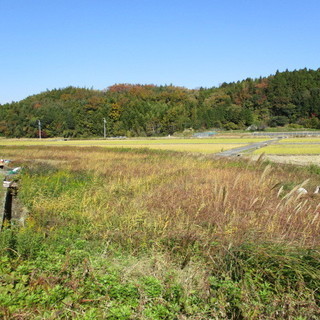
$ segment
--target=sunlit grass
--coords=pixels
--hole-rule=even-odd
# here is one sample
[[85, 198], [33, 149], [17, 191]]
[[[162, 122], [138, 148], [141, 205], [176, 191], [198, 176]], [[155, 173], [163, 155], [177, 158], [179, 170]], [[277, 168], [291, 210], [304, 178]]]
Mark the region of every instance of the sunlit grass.
[[256, 150], [252, 153], [256, 154], [260, 154], [264, 153], [269, 154], [286, 154], [291, 155], [295, 154], [299, 155], [308, 154], [320, 154], [320, 145], [304, 144], [295, 145], [289, 144], [291, 145], [281, 144], [275, 144], [259, 149]]

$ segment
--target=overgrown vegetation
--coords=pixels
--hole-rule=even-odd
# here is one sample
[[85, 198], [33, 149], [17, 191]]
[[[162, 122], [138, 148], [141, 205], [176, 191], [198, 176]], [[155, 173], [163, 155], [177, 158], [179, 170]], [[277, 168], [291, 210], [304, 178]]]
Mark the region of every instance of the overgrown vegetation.
[[296, 189], [301, 185], [312, 187], [318, 184], [318, 172], [313, 168], [305, 169], [268, 164], [260, 160], [255, 162], [219, 160], [158, 151], [136, 150], [106, 150], [98, 148], [36, 147], [4, 147], [3, 152], [5, 157], [15, 158], [17, 163], [23, 162], [24, 167], [19, 198], [31, 212], [26, 225], [4, 230], [0, 235], [0, 315], [6, 319], [319, 319], [320, 307], [319, 199], [316, 195], [306, 196], [298, 195]]
[[103, 136], [103, 119], [106, 118], [106, 132], [108, 136], [153, 136], [166, 135], [184, 131], [189, 133], [195, 130], [212, 128], [237, 129], [244, 129], [251, 125], [253, 130], [262, 130], [267, 127], [286, 126], [296, 130], [302, 127], [320, 129], [320, 116], [320, 70], [304, 70], [278, 72], [272, 76], [256, 79], [248, 79], [207, 89], [191, 90], [179, 87], [167, 86], [119, 84], [111, 86], [106, 91], [101, 91], [71, 87], [44, 92], [10, 104], [0, 105], [0, 135], [8, 137], [36, 137], [38, 133], [38, 120], [42, 120], [42, 137], [54, 137], [59, 136], [74, 137]]

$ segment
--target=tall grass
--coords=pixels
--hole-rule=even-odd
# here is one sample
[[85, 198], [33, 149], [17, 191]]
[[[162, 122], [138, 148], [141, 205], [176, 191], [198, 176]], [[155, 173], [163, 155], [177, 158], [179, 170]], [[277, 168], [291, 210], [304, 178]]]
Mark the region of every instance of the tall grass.
[[[306, 171], [256, 162], [217, 160], [167, 152], [139, 150], [105, 150], [97, 148], [34, 147], [22, 148], [6, 147], [4, 152], [25, 167], [21, 183], [20, 197], [31, 213], [26, 229], [7, 231], [1, 235], [2, 251], [28, 271], [23, 272], [35, 283], [33, 288], [43, 288], [41, 276], [51, 289], [56, 287], [48, 279], [49, 268], [69, 290], [58, 289], [62, 298], [54, 300], [59, 307], [63, 306], [62, 300], [70, 301], [69, 311], [65, 308], [64, 318], [86, 317], [116, 319], [275, 319], [283, 318], [316, 319], [319, 314], [319, 259], [320, 229], [318, 196], [301, 196], [295, 191], [302, 185], [313, 187], [317, 184], [316, 175]], [[35, 318], [35, 309], [55, 311], [46, 301], [33, 302], [25, 311], [17, 301], [16, 308], [3, 307], [3, 312], [11, 316], [20, 312], [31, 312]], [[38, 258], [33, 275], [25, 261]], [[34, 246], [29, 246], [23, 241], [29, 235], [33, 240]], [[51, 267], [45, 267], [39, 262], [41, 257]], [[124, 308], [114, 307], [120, 303]], [[110, 272], [116, 275], [110, 279]], [[30, 288], [28, 283], [22, 288]]]
[[[250, 163], [241, 163], [242, 167], [233, 168], [231, 163], [221, 161], [217, 164], [209, 160], [198, 160], [194, 158], [157, 153], [108, 152], [94, 149], [79, 149], [75, 155], [74, 149], [62, 149], [58, 151], [43, 150], [26, 156], [29, 160], [50, 159], [50, 161], [61, 161], [60, 166], [66, 173], [49, 174], [35, 179], [30, 175], [32, 185], [40, 191], [40, 199], [36, 200], [38, 206], [44, 207], [41, 201], [48, 201], [48, 189], [58, 197], [60, 189], [68, 191], [62, 195], [70, 210], [87, 218], [92, 218], [94, 224], [97, 214], [100, 222], [108, 225], [110, 229], [119, 227], [126, 228], [129, 237], [138, 234], [130, 232], [136, 228], [138, 233], [143, 233], [150, 240], [162, 234], [190, 232], [197, 236], [204, 236], [210, 242], [210, 237], [242, 242], [248, 237], [258, 236], [262, 241], [278, 241], [284, 240], [306, 245], [313, 244], [319, 231], [319, 219], [314, 219], [318, 211], [318, 197], [305, 199], [294, 191], [278, 194], [280, 186], [292, 179], [296, 179], [296, 190], [304, 179], [285, 172], [277, 171], [270, 166], [252, 168]], [[77, 207], [73, 209], [70, 192], [77, 189]], [[86, 178], [65, 178], [69, 173], [73, 175], [86, 175]], [[35, 198], [28, 193], [24, 198]], [[144, 221], [137, 225], [136, 218]], [[24, 192], [29, 192], [32, 188], [26, 187]], [[63, 199], [54, 202], [64, 203]], [[278, 184], [279, 188], [272, 188]], [[83, 187], [79, 190], [81, 183]]]

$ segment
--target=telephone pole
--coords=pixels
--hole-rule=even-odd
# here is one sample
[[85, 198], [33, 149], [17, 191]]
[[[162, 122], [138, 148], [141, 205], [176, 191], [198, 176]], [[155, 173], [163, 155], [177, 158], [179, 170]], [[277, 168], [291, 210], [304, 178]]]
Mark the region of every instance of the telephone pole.
[[104, 139], [106, 139], [106, 120], [107, 119], [103, 118], [104, 128]]

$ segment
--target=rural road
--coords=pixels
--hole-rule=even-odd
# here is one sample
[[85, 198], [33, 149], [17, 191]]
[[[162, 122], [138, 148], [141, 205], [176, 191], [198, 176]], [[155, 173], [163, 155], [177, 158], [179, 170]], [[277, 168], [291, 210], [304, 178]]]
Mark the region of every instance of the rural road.
[[236, 148], [221, 152], [222, 153], [213, 154], [216, 156], [228, 157], [233, 156], [237, 156], [241, 153], [252, 149], [256, 149], [264, 147], [272, 143], [273, 142], [279, 141], [279, 138], [278, 138], [276, 139], [275, 139], [259, 142]]

